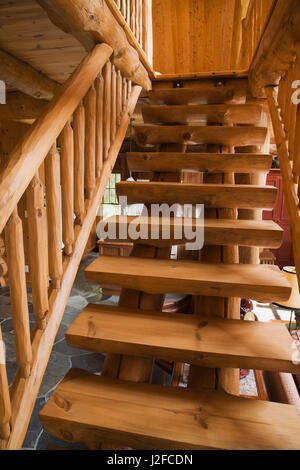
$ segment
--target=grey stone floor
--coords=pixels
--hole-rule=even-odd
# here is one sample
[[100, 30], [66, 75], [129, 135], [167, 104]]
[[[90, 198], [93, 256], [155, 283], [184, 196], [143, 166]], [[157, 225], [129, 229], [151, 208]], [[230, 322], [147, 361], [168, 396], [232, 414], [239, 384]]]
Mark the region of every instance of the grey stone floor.
[[[44, 450], [49, 444], [61, 446], [67, 448], [80, 450], [84, 448], [83, 444], [70, 445], [52, 437], [43, 431], [39, 418], [39, 413], [53, 391], [71, 367], [80, 368], [96, 373], [100, 373], [104, 359], [104, 355], [87, 352], [68, 347], [65, 341], [65, 332], [86, 305], [91, 302], [112, 305], [117, 305], [118, 297], [111, 297], [107, 299], [101, 299], [101, 294], [98, 287], [87, 283], [84, 276], [84, 268], [88, 265], [99, 255], [92, 253], [82, 262], [71, 292], [69, 300], [65, 310], [62, 322], [56, 337], [53, 349], [39, 392], [23, 447], [24, 450]], [[17, 369], [15, 354], [13, 330], [9, 294], [9, 288], [0, 288], [0, 322], [6, 349], [7, 368], [9, 383], [11, 384]], [[290, 311], [282, 310], [272, 305], [263, 305], [255, 303], [254, 310], [260, 321], [268, 321], [273, 318], [288, 320], [290, 315]], [[241, 381], [240, 388], [240, 394], [256, 396], [257, 394], [253, 370], [250, 375]], [[170, 385], [170, 377], [156, 366], [153, 377], [153, 383]], [[32, 327], [35, 321], [32, 307], [30, 290], [28, 291], [29, 301], [30, 321]]]

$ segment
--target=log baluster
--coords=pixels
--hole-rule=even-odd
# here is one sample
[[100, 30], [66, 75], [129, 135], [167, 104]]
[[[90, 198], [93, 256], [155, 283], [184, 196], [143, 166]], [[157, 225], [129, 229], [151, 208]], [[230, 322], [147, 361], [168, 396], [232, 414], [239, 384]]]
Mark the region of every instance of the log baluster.
[[110, 147], [111, 139], [111, 73], [112, 75], [111, 68], [111, 63], [112, 62], [108, 61], [105, 66], [104, 71], [104, 112], [103, 127], [104, 149], [104, 160], [107, 160]]
[[85, 170], [84, 174], [85, 188], [85, 195], [88, 200], [91, 200], [95, 186], [96, 164], [95, 154], [96, 152], [96, 92], [94, 86], [92, 86], [87, 95], [85, 102]]
[[61, 175], [62, 197], [62, 217], [63, 235], [64, 251], [65, 255], [69, 256], [73, 253], [74, 237], [74, 163], [73, 140], [73, 131], [69, 120], [62, 131], [60, 142], [61, 142]]
[[74, 149], [74, 210], [76, 217], [75, 225], [82, 225], [84, 219], [85, 213], [84, 190], [84, 169], [85, 161], [84, 163], [85, 155], [85, 110], [82, 102], [78, 107], [73, 116]]
[[124, 76], [123, 80], [122, 97], [122, 108], [123, 112], [125, 112], [127, 104], [127, 80]]
[[103, 165], [103, 103], [104, 85], [104, 81], [101, 73], [97, 78], [95, 83], [96, 93], [96, 176], [97, 178], [101, 176], [101, 172]]
[[113, 64], [112, 68], [111, 83], [111, 141], [112, 143], [115, 139], [117, 128], [117, 76], [115, 67]]
[[11, 405], [9, 389], [7, 376], [5, 354], [5, 349], [4, 344], [2, 338], [1, 325], [0, 328], [0, 439], [5, 440], [9, 438], [10, 434]]
[[128, 80], [127, 91], [127, 99], [129, 99], [132, 92], [132, 81], [130, 80]]
[[122, 76], [120, 71], [118, 69], [117, 74], [117, 90], [116, 105], [117, 123], [117, 127], [121, 126], [120, 125], [122, 114]]
[[48, 220], [48, 243], [49, 265], [49, 274], [52, 281], [51, 285], [53, 289], [60, 289], [63, 272], [62, 257], [62, 233], [61, 210], [61, 192], [60, 161], [60, 157], [55, 142], [45, 160], [46, 195], [47, 212]]
[[9, 274], [9, 283], [13, 322], [15, 337], [15, 343], [17, 363], [19, 364], [21, 377], [26, 378], [30, 377], [32, 357], [32, 352], [30, 335], [29, 314], [27, 298], [24, 250], [22, 222], [18, 215], [17, 209], [15, 209], [9, 219], [5, 231], [5, 237], [7, 248], [7, 254]]
[[37, 322], [38, 328], [44, 330], [46, 327], [46, 317], [49, 311], [48, 292], [49, 281], [48, 272], [48, 252], [47, 229], [47, 224], [45, 204], [44, 198], [45, 194], [44, 186], [41, 181], [38, 172], [31, 182], [26, 192], [28, 223], [30, 266], [30, 270], [32, 286], [33, 307]]

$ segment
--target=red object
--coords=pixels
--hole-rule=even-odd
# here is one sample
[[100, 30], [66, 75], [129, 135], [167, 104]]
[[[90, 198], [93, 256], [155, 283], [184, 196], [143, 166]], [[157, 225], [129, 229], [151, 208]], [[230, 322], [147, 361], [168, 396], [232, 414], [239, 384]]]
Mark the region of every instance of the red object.
[[263, 220], [272, 220], [278, 224], [284, 230], [283, 243], [279, 249], [275, 250], [270, 250], [276, 257], [276, 264], [281, 268], [288, 266], [294, 266], [294, 260], [291, 233], [288, 216], [283, 189], [282, 180], [280, 170], [271, 170], [267, 178], [267, 185], [271, 186], [275, 186], [278, 190], [278, 196], [276, 205], [273, 211], [263, 211]]

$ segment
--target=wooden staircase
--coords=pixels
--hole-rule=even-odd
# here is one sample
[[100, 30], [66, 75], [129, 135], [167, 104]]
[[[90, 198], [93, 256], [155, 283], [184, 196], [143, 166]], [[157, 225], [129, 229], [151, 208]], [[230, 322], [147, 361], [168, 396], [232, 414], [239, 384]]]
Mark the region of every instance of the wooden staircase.
[[[265, 185], [265, 177], [272, 159], [268, 154], [268, 134], [261, 106], [246, 103], [246, 92], [241, 88], [208, 86], [198, 88], [155, 88], [147, 96], [143, 112], [145, 124], [136, 126], [135, 139], [142, 151], [126, 155], [130, 171], [149, 173], [150, 182], [122, 182], [117, 186], [118, 195], [127, 195], [129, 203], [160, 204], [205, 204], [205, 248], [196, 254], [197, 260], [170, 260], [171, 246], [185, 244], [186, 238], [175, 239], [176, 218], [171, 219], [170, 241], [160, 236], [164, 218], [155, 218], [151, 221], [160, 234], [157, 240], [138, 240], [130, 258], [100, 257], [86, 271], [87, 278], [94, 283], [121, 285], [122, 291], [118, 307], [89, 305], [73, 323], [66, 335], [69, 346], [107, 354], [101, 377], [79, 370], [71, 370], [52, 395], [40, 415], [45, 430], [66, 441], [75, 442], [83, 441], [93, 448], [116, 449], [124, 446], [138, 449], [299, 449], [300, 422], [295, 409], [291, 406], [239, 398], [239, 368], [244, 368], [297, 373], [300, 368], [292, 363], [292, 339], [283, 324], [252, 323], [240, 321], [240, 297], [248, 297], [263, 302], [283, 301], [289, 298], [291, 289], [284, 276], [277, 267], [252, 264], [257, 257], [258, 247], [279, 248], [283, 232], [274, 222], [261, 222], [261, 210], [274, 208], [276, 201], [276, 189]], [[191, 363], [188, 389], [150, 385], [154, 358]], [[187, 314], [162, 314], [162, 307], [166, 293], [193, 294], [193, 309]], [[117, 229], [131, 224], [133, 218], [116, 217]], [[187, 146], [205, 145], [205, 152], [187, 153]], [[140, 226], [149, 228], [150, 220], [144, 216], [139, 219]], [[188, 171], [196, 172], [197, 183], [190, 184]], [[194, 228], [198, 220], [192, 218], [187, 223]], [[157, 147], [158, 152], [148, 151], [147, 146]]]

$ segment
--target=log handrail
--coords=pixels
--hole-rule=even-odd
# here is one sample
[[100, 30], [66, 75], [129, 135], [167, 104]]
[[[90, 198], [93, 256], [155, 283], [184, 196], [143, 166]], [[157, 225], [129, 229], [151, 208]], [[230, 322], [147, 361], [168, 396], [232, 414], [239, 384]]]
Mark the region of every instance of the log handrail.
[[[152, 17], [152, 0], [105, 0], [108, 6], [116, 19], [123, 28], [129, 42], [137, 51], [140, 59], [148, 72], [151, 79], [155, 78], [152, 63], [153, 65], [153, 43], [152, 36], [153, 38]], [[132, 21], [132, 14], [130, 6], [135, 4], [139, 6], [137, 10], [139, 21], [138, 23]], [[132, 28], [134, 23], [134, 30]]]
[[294, 255], [299, 284], [300, 285], [300, 173], [300, 119], [299, 88], [296, 83], [300, 78], [300, 3], [296, 0], [277, 0], [273, 13], [263, 35], [250, 69], [249, 79], [253, 95], [259, 98], [266, 96], [269, 107], [280, 164], [283, 186], [292, 236]]
[[8, 166], [1, 176], [0, 183], [0, 233], [1, 233], [7, 221], [30, 182], [47, 155], [56, 139], [84, 96], [111, 55], [113, 52], [109, 45], [104, 44], [97, 45], [94, 49], [84, 60], [47, 106], [40, 117], [33, 125], [30, 129], [28, 133], [17, 146], [10, 156]]
[[[60, 90], [9, 156], [7, 168], [3, 173], [0, 184], [0, 269], [0, 280], [9, 284], [15, 340], [16, 359], [19, 367], [10, 391], [7, 383], [4, 353], [0, 350], [0, 449], [17, 449], [21, 447], [29, 421], [30, 416], [65, 308], [72, 285], [102, 199], [141, 90], [139, 86], [132, 87], [131, 83], [111, 61], [113, 49], [105, 43], [95, 47]], [[27, 287], [32, 289], [33, 312], [36, 318], [34, 329], [30, 329]], [[0, 347], [4, 344], [0, 334]]]

